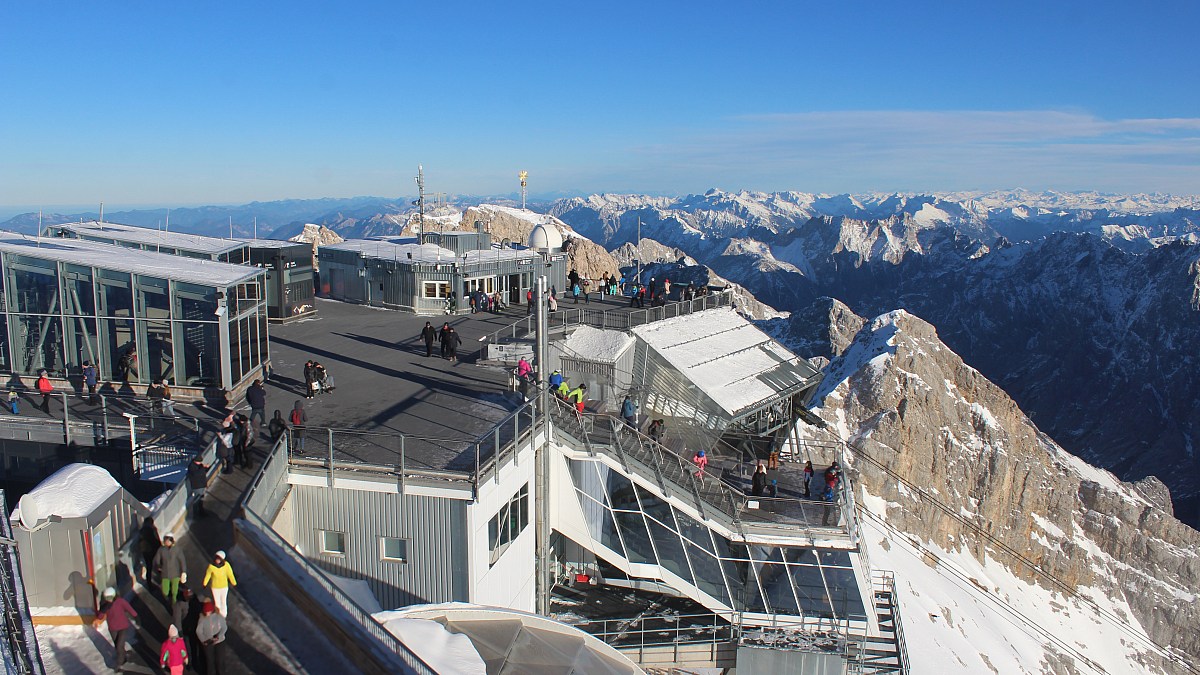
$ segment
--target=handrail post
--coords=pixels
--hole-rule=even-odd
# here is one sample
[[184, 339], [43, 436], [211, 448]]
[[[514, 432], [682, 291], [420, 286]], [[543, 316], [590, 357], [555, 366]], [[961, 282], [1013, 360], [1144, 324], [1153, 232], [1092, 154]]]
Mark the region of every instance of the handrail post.
[[401, 469], [400, 473], [401, 491], [402, 493], [407, 494], [406, 489], [406, 450], [405, 443], [406, 437], [401, 434], [400, 441], [400, 465]]
[[333, 428], [327, 428], [328, 456], [328, 466], [329, 486], [334, 488], [334, 451]]

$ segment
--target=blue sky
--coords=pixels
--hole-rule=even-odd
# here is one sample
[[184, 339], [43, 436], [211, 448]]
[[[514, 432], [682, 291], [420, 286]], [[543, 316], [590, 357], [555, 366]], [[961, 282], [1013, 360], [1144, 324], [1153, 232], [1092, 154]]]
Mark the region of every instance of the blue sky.
[[416, 164], [425, 164], [428, 189], [457, 194], [513, 193], [518, 170], [529, 170], [531, 193], [639, 192], [685, 194], [711, 188], [826, 192], [961, 190], [1009, 188], [1200, 193], [1200, 52], [1193, 41], [1200, 3], [1043, 2], [859, 2], [449, 3], [350, 2], [346, 3], [0, 3], [0, 207], [99, 203], [113, 206], [225, 203], [305, 197], [413, 194]]

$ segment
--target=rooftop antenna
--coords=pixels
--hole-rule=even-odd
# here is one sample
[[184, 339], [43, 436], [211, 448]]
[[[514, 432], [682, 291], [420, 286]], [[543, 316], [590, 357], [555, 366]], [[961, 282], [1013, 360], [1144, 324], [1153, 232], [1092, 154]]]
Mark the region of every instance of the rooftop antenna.
[[37, 233], [37, 244], [40, 249], [41, 238], [43, 225], [42, 224], [43, 217], [41, 208], [39, 208], [39, 223]]
[[519, 177], [521, 190], [522, 210], [526, 210], [526, 189], [528, 172], [524, 170], [519, 172]]
[[166, 216], [165, 231], [169, 232], [169, 220], [170, 210], [168, 207], [166, 214]]
[[229, 239], [233, 239], [233, 231], [232, 218], [233, 217], [229, 216]]
[[100, 202], [99, 219], [99, 223], [103, 223], [104, 221], [103, 219], [104, 205], [103, 201]]
[[254, 222], [253, 228], [254, 236], [254, 240], [258, 240], [257, 233], [257, 219], [255, 215], [253, 222]]
[[423, 168], [420, 164], [418, 167], [418, 175], [415, 179], [418, 187], [418, 198], [417, 202], [419, 209], [419, 229], [421, 234], [425, 233], [424, 210], [424, 187]]

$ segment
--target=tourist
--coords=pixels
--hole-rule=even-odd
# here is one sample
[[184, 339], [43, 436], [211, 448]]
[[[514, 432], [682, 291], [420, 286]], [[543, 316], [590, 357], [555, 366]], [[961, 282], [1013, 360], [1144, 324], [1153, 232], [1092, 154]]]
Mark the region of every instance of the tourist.
[[191, 495], [194, 517], [198, 518], [204, 516], [204, 507], [203, 500], [208, 486], [208, 466], [203, 463], [203, 457], [198, 454], [189, 465], [187, 474]]
[[221, 665], [227, 628], [227, 624], [223, 616], [215, 610], [215, 603], [210, 601], [203, 604], [201, 617], [197, 623], [196, 637], [200, 641], [206, 665], [206, 672], [210, 675], [219, 675], [222, 670]]
[[448, 335], [450, 330], [450, 326], [448, 322], [445, 322], [439, 332], [439, 339], [441, 352], [441, 356], [444, 360], [448, 355]]
[[236, 586], [237, 582], [231, 566], [227, 561], [225, 552], [221, 550], [215, 554], [213, 563], [208, 566], [201, 585], [209, 588], [218, 611], [222, 617], [228, 616], [228, 594], [230, 586]]
[[558, 311], [558, 303], [556, 291], [552, 290], [548, 298], [549, 312], [554, 313]]
[[437, 331], [432, 327], [431, 322], [427, 321], [424, 328], [422, 329], [420, 337], [423, 339], [426, 349], [426, 357], [431, 357], [433, 345], [437, 335]]
[[523, 355], [519, 360], [516, 371], [516, 374], [519, 379], [527, 381], [532, 378], [533, 370], [532, 366], [530, 363]]
[[584, 399], [585, 401], [586, 384], [580, 384], [579, 386], [572, 390], [567, 394], [566, 399], [569, 403], [573, 403], [578, 413], [582, 414], [585, 406]]
[[290, 419], [294, 433], [295, 445], [297, 451], [302, 451], [304, 446], [304, 427], [307, 422], [307, 415], [302, 401], [297, 400], [290, 414]]
[[116, 652], [116, 659], [114, 668], [119, 671], [123, 669], [126, 658], [125, 647], [130, 631], [134, 626], [134, 620], [138, 617], [137, 613], [123, 597], [118, 597], [115, 589], [111, 587], [106, 587], [102, 595], [103, 599], [93, 623], [93, 627], [98, 629], [101, 624], [107, 622], [108, 630], [114, 644]]
[[174, 404], [169, 380], [163, 379], [161, 386], [161, 393], [162, 395], [161, 402], [163, 409], [165, 415], [174, 419], [177, 415], [174, 409]]
[[768, 458], [767, 467], [770, 470], [776, 470], [780, 468], [780, 454], [778, 449], [772, 449], [769, 454]]
[[804, 492], [804, 498], [810, 498], [810, 485], [815, 473], [811, 461], [806, 461], [803, 472]]
[[154, 557], [154, 568], [159, 576], [163, 597], [170, 607], [175, 603], [179, 590], [181, 578], [185, 570], [186, 565], [183, 554], [176, 546], [173, 534], [168, 533], [163, 536], [162, 546]]
[[564, 382], [564, 378], [560, 370], [556, 369], [551, 374], [548, 381], [549, 386], [552, 392], [558, 389], [558, 387]]
[[87, 389], [89, 402], [94, 404], [96, 396], [96, 392], [98, 381], [98, 372], [96, 366], [89, 361], [84, 361], [82, 371], [84, 385]]
[[147, 389], [146, 396], [150, 401], [153, 415], [158, 416], [163, 416], [163, 389], [161, 380], [155, 379]]
[[273, 416], [268, 425], [268, 431], [273, 445], [287, 432], [288, 428], [287, 422], [283, 418], [281, 410], [275, 410]]
[[696, 475], [699, 479], [703, 477], [709, 461], [706, 454], [705, 450], [701, 449], [695, 453], [692, 460], [697, 469]]
[[665, 421], [662, 419], [656, 419], [651, 421], [651, 422], [647, 428], [647, 434], [655, 443], [662, 444], [662, 442], [665, 430]]
[[266, 424], [265, 414], [266, 400], [266, 392], [261, 379], [255, 379], [251, 386], [246, 390], [245, 399], [251, 410], [249, 419], [253, 433], [257, 434], [262, 425]]
[[637, 404], [633, 401], [629, 395], [625, 395], [621, 408], [621, 416], [625, 423], [630, 427], [636, 429], [637, 427]]
[[462, 340], [460, 336], [453, 327], [449, 327], [448, 331], [444, 337], [449, 360], [453, 362], [457, 362], [457, 350], [462, 344]]
[[760, 497], [764, 495], [767, 484], [767, 469], [762, 462], [759, 462], [752, 477], [752, 495], [756, 497]]
[[50, 381], [45, 370], [41, 370], [35, 385], [38, 392], [42, 395], [41, 410], [48, 415], [50, 412], [50, 399], [53, 392], [53, 385]]
[[218, 461], [221, 463], [223, 475], [232, 473], [233, 469], [231, 462], [231, 457], [234, 445], [234, 432], [231, 420], [227, 420], [225, 424], [217, 435], [216, 453]]
[[138, 547], [142, 557], [143, 569], [143, 579], [149, 584], [154, 567], [153, 563], [162, 544], [155, 522], [152, 517], [145, 517], [139, 531], [139, 538]]
[[307, 360], [304, 366], [303, 373], [305, 384], [305, 397], [310, 399], [314, 397], [317, 387], [314, 371], [314, 362], [311, 360]]
[[168, 639], [162, 643], [159, 658], [160, 666], [165, 670], [169, 671], [170, 675], [183, 675], [184, 669], [190, 662], [186, 644], [180, 637], [178, 628], [173, 624], [168, 627]]

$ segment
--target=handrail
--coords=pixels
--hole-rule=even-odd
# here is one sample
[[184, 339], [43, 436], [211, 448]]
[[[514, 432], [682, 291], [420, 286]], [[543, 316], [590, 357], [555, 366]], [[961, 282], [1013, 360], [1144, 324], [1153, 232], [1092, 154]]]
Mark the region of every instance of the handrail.
[[[258, 492], [263, 487], [269, 472], [274, 472], [273, 463], [283, 461], [284, 471], [276, 478], [286, 485], [287, 439], [285, 434], [273, 447], [263, 464], [256, 473], [239, 505], [240, 517], [250, 522], [275, 546], [303, 569], [307, 576], [318, 583], [351, 617], [362, 628], [398, 656], [417, 673], [435, 675], [435, 671], [404, 643], [387, 629], [343, 590], [329, 579], [321, 568], [310, 561], [277, 533], [266, 518], [257, 512]], [[276, 487], [272, 487], [268, 498], [272, 500]]]
[[[567, 327], [585, 325], [601, 329], [627, 330], [633, 327], [665, 319], [733, 304], [735, 299], [732, 288], [711, 293], [691, 300], [682, 300], [654, 307], [645, 307], [630, 311], [624, 308], [604, 310], [578, 307], [562, 308], [548, 316], [548, 328]], [[502, 339], [515, 340], [519, 331], [523, 336], [535, 332], [536, 314], [531, 314], [480, 338], [479, 342], [496, 344]]]

